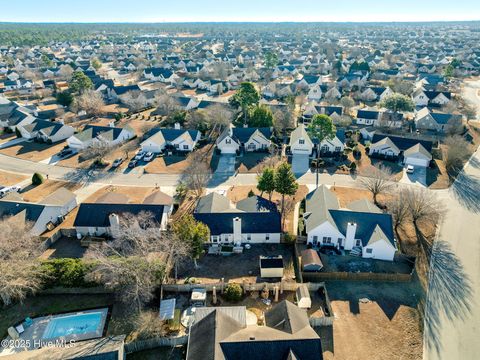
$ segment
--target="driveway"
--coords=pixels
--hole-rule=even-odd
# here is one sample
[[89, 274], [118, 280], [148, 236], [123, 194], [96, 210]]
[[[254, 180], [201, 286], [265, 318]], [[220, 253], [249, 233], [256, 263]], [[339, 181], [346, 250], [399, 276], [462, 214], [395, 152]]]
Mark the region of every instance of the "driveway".
[[302, 175], [308, 172], [309, 170], [309, 155], [297, 154], [293, 154], [292, 157], [292, 170], [294, 174], [298, 175]]
[[24, 138], [16, 138], [11, 140], [10, 140], [1, 144], [0, 145], [0, 149], [1, 149], [13, 146], [24, 142], [28, 140]]
[[235, 174], [235, 170], [236, 156], [235, 154], [221, 154], [219, 158], [217, 167], [209, 183], [208, 187], [214, 187], [219, 185], [223, 183]]
[[424, 167], [416, 166], [413, 173], [410, 173], [410, 174], [406, 172], [406, 166], [405, 168], [404, 166], [402, 180], [401, 178], [400, 183], [403, 183], [412, 185], [427, 186], [426, 177], [426, 168]]

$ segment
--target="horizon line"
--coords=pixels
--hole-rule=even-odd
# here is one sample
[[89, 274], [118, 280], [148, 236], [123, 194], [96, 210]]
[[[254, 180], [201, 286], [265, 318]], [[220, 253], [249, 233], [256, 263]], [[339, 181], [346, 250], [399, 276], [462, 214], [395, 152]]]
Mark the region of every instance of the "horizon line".
[[480, 18], [475, 20], [413, 20], [391, 21], [324, 21], [320, 20], [316, 21], [273, 21], [269, 20], [261, 21], [245, 21], [241, 20], [235, 21], [156, 21], [6, 21], [0, 20], [0, 24], [213, 24], [291, 24], [368, 24], [400, 24], [423, 23], [469, 23], [480, 22]]

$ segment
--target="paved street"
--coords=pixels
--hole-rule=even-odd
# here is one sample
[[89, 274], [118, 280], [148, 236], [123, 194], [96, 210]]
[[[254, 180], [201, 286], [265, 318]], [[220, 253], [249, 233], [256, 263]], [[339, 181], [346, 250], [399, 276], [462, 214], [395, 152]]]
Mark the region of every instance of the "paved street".
[[432, 271], [430, 276], [425, 319], [424, 350], [424, 359], [428, 360], [447, 359], [478, 359], [480, 351], [480, 308], [478, 300], [480, 295], [480, 151], [477, 151], [450, 190], [438, 192], [447, 206], [447, 213], [440, 227], [434, 249], [431, 266]]

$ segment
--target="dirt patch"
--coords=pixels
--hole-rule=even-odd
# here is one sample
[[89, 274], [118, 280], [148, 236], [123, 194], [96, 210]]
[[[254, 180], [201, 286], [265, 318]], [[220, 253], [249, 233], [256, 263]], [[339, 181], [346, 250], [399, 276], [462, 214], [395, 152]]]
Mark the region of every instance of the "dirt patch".
[[449, 187], [450, 183], [449, 177], [444, 163], [443, 161], [438, 159], [434, 159], [434, 163], [433, 167], [427, 168], [427, 184], [430, 189], [445, 189]]
[[37, 202], [43, 199], [54, 192], [60, 188], [64, 187], [72, 192], [80, 188], [81, 184], [62, 181], [48, 180], [45, 179], [43, 183], [37, 186], [30, 185], [23, 189], [21, 195], [25, 201], [33, 202]]
[[[350, 203], [357, 200], [366, 199], [373, 202], [373, 197], [370, 191], [361, 189], [355, 189], [335, 186], [330, 188], [330, 189], [337, 197], [339, 201], [341, 207], [346, 207]], [[376, 197], [380, 204], [384, 204], [387, 199], [386, 195], [381, 194]]]
[[16, 174], [4, 171], [0, 171], [0, 185], [3, 186], [11, 186], [19, 183], [27, 179], [29, 177], [25, 176]]
[[240, 173], [258, 173], [260, 170], [260, 163], [266, 158], [270, 156], [270, 154], [266, 152], [250, 152], [236, 158], [235, 169]]
[[381, 359], [397, 359], [408, 360], [421, 359], [423, 350], [421, 322], [417, 306], [420, 294], [414, 283], [378, 283], [328, 282], [327, 288], [335, 316], [333, 329], [322, 329], [320, 333], [324, 352], [324, 359], [346, 360]]
[[260, 277], [259, 260], [259, 256], [273, 256], [282, 255], [284, 262], [284, 279], [288, 281], [294, 279], [293, 256], [293, 250], [291, 246], [283, 244], [253, 244], [250, 250], [244, 249], [243, 254], [233, 254], [229, 256], [213, 255], [206, 255], [198, 260], [198, 267], [196, 270], [191, 261], [184, 264], [181, 268], [178, 274], [178, 282], [183, 283], [188, 279], [195, 278], [195, 283], [215, 283], [221, 281], [222, 276], [227, 281], [243, 282], [243, 280], [254, 283], [264, 281]]
[[1, 153], [6, 155], [15, 157], [26, 160], [34, 161], [38, 162], [49, 158], [58, 153], [65, 147], [66, 143], [64, 141], [54, 144], [47, 144], [43, 143], [29, 142], [25, 141], [15, 145], [4, 148], [0, 150]]

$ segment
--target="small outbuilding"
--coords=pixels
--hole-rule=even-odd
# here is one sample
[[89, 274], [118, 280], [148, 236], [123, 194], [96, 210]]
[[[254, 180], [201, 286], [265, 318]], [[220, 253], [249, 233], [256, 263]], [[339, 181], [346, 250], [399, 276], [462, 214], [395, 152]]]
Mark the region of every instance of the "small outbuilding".
[[305, 284], [302, 284], [297, 288], [296, 293], [296, 298], [298, 307], [303, 309], [307, 309], [311, 308], [311, 299], [310, 294], [308, 288]]
[[312, 249], [306, 249], [301, 252], [301, 256], [302, 270], [305, 272], [317, 272], [319, 271], [323, 268], [323, 264], [316, 250]]
[[265, 278], [282, 278], [284, 269], [283, 258], [280, 254], [279, 256], [273, 257], [260, 256], [260, 277]]

